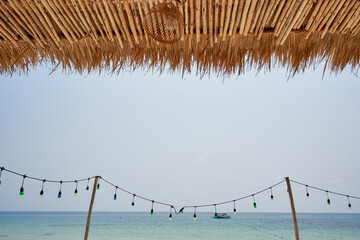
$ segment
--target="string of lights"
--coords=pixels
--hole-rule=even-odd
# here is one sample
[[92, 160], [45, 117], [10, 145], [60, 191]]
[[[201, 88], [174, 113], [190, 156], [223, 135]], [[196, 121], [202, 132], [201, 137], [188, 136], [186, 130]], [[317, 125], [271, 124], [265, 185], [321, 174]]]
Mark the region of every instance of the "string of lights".
[[335, 195], [342, 196], [347, 198], [348, 206], [349, 210], [350, 208], [351, 210], [352, 206], [350, 202], [350, 198], [356, 199], [360, 199], [360, 197], [354, 196], [349, 195], [332, 191], [331, 191], [321, 188], [313, 186], [311, 186], [307, 184], [297, 181], [290, 179], [290, 181], [296, 184], [300, 185], [305, 186], [306, 192], [306, 197], [308, 198], [310, 197], [309, 188], [324, 192], [326, 193], [327, 199], [327, 204], [330, 205], [331, 203], [330, 196], [329, 198], [329, 193]]
[[174, 208], [175, 207], [171, 204], [158, 201], [153, 200], [136, 194], [129, 191], [116, 185], [113, 183], [101, 177], [99, 178], [103, 179], [101, 180], [112, 186], [115, 188], [114, 200], [116, 200], [116, 192], [117, 190], [121, 190], [121, 191], [126, 193], [130, 195], [132, 195], [133, 199], [131, 205], [134, 206], [135, 204], [135, 197], [140, 199], [154, 203], [161, 205], [172, 207]]
[[22, 197], [25, 193], [25, 187], [24, 187], [26, 178], [27, 179], [29, 179], [42, 182], [42, 185], [39, 196], [43, 198], [44, 193], [44, 189], [45, 183], [60, 183], [60, 187], [57, 198], [61, 198], [62, 197], [62, 193], [61, 188], [62, 188], [62, 184], [75, 183], [76, 187], [74, 192], [74, 196], [77, 196], [78, 189], [77, 191], [78, 182], [88, 181], [88, 184], [86, 190], [89, 190], [89, 180], [95, 178], [95, 176], [81, 179], [73, 180], [65, 180], [67, 181], [59, 180], [55, 180], [43, 179], [31, 176], [29, 176], [25, 174], [21, 174], [17, 172], [1, 167], [0, 170], [0, 186], [1, 184], [1, 180], [2, 172], [4, 171], [22, 177], [22, 182], [19, 193]]
[[172, 210], [174, 210], [175, 214], [178, 215], [183, 212], [185, 208], [193, 208], [194, 210], [194, 220], [196, 220], [196, 208], [202, 208], [214, 206], [215, 210], [215, 216], [217, 216], [216, 206], [232, 203], [234, 204], [234, 215], [236, 212], [236, 202], [239, 201], [252, 197], [254, 200], [253, 207], [257, 209], [257, 206], [255, 200], [255, 195], [261, 194], [262, 193], [266, 191], [270, 191], [271, 192], [270, 199], [274, 201], [273, 193], [272, 189], [277, 186], [286, 181], [284, 180], [283, 180], [267, 188], [261, 190], [252, 194], [247, 195], [242, 197], [231, 200], [211, 204], [195, 205], [189, 205], [182, 207], [178, 212], [176, 209], [172, 204], [157, 201], [138, 195], [120, 187], [113, 183], [101, 177], [102, 181], [103, 181], [112, 186], [115, 188], [114, 200], [118, 199], [117, 198], [117, 190], [120, 190], [124, 192], [133, 196], [132, 204], [130, 205], [134, 206], [134, 201], [135, 197], [146, 201], [151, 202], [151, 209], [150, 214], [153, 215], [154, 211], [154, 203], [160, 205], [169, 206], [170, 210], [169, 219], [173, 218], [172, 217]]
[[[25, 192], [24, 189], [25, 180], [29, 179], [42, 182], [40, 197], [44, 196], [44, 186], [46, 182], [59, 184], [59, 191], [57, 197], [60, 198], [62, 197], [62, 185], [71, 183], [75, 185], [74, 196], [78, 196], [78, 183], [80, 182], [87, 181], [86, 190], [89, 190], [89, 183], [91, 179], [98, 178], [99, 180], [97, 184], [96, 189], [100, 190], [100, 180], [109, 185], [114, 187], [114, 194], [113, 199], [117, 201], [117, 191], [121, 191], [132, 196], [131, 206], [135, 206], [135, 198], [141, 199], [150, 203], [151, 203], [151, 209], [150, 214], [153, 215], [154, 213], [154, 204], [166, 206], [170, 208], [169, 218], [171, 221], [173, 210], [176, 215], [178, 215], [181, 213], [187, 208], [194, 209], [194, 213], [193, 217], [196, 221], [196, 212], [197, 208], [214, 207], [215, 215], [217, 217], [217, 206], [227, 204], [233, 204], [233, 211], [236, 215], [236, 202], [249, 198], [253, 198], [253, 207], [257, 209], [257, 205], [255, 196], [268, 191], [270, 192], [270, 200], [274, 200], [273, 188], [274, 188], [286, 181], [283, 180], [271, 186], [251, 194], [241, 197], [226, 201], [208, 204], [196, 205], [189, 205], [182, 207], [179, 211], [175, 208], [173, 204], [158, 201], [136, 194], [121, 187], [100, 176], [96, 176], [74, 180], [69, 180], [65, 181], [61, 180], [49, 180], [30, 176], [23, 174], [1, 167], [0, 170], [0, 185], [3, 171], [22, 177], [22, 181], [19, 194], [23, 196]], [[350, 198], [356, 199], [360, 199], [360, 197], [353, 196], [335, 192], [312, 186], [294, 180], [290, 180], [291, 182], [302, 185], [306, 187], [306, 197], [311, 197], [308, 190], [309, 188], [325, 192], [327, 196], [327, 203], [331, 205], [329, 194], [332, 194], [347, 197], [348, 203], [348, 207], [351, 208]]]
[[[147, 201], [151, 203], [151, 209], [150, 214], [153, 215], [154, 213], [154, 204], [156, 204], [170, 207], [169, 219], [172, 219], [172, 210], [177, 215], [183, 212], [185, 208], [195, 208], [194, 216], [194, 220], [196, 220], [196, 208], [202, 208], [214, 206], [215, 208], [215, 214], [217, 214], [216, 210], [216, 206], [221, 205], [232, 203], [234, 204], [234, 215], [236, 212], [236, 207], [235, 205], [237, 201], [240, 201], [250, 197], [254, 199], [253, 207], [256, 208], [255, 196], [262, 193], [266, 191], [271, 191], [271, 200], [274, 200], [272, 189], [285, 181], [285, 179], [267, 188], [261, 190], [252, 194], [247, 195], [242, 197], [227, 201], [210, 204], [197, 205], [183, 206], [179, 211], [175, 208], [173, 204], [158, 201], [136, 194], [121, 187], [100, 176], [96, 176], [80, 179], [67, 181], [59, 180], [49, 180], [30, 176], [26, 175], [1, 167], [0, 172], [4, 171], [23, 177], [22, 184], [20, 190], [20, 196], [24, 195], [24, 185], [25, 179], [30, 179], [42, 182], [42, 187], [40, 193], [41, 198], [44, 194], [44, 185], [46, 182], [55, 183], [59, 183], [59, 191], [57, 197], [60, 198], [62, 197], [62, 185], [70, 183], [75, 184], [74, 196], [77, 196], [78, 192], [78, 182], [87, 181], [86, 190], [89, 190], [89, 183], [91, 179], [98, 177], [99, 181], [96, 187], [98, 189], [100, 189], [100, 179], [104, 182], [114, 187], [114, 194], [113, 199], [117, 201], [117, 192], [118, 190], [128, 194], [132, 196], [131, 206], [135, 206], [135, 198], [141, 199]], [[1, 178], [1, 172], [0, 175]]]
[[[89, 190], [89, 186], [90, 180], [97, 177], [106, 183], [115, 187], [114, 201], [117, 199], [117, 190], [120, 190], [124, 192], [133, 196], [132, 205], [133, 207], [135, 204], [135, 197], [152, 203], [152, 213], [153, 209], [154, 203], [161, 205], [169, 206], [171, 212], [173, 209], [178, 216], [179, 213], [172, 204], [162, 202], [153, 200], [140, 195], [138, 195], [116, 185], [105, 179], [100, 176], [96, 176], [85, 178], [73, 180], [51, 180], [39, 178], [16, 172], [5, 168], [6, 167], [0, 167], [0, 185], [1, 183], [1, 177], [3, 171], [22, 177], [22, 182], [19, 193], [22, 197], [25, 193], [24, 183], [25, 184], [25, 179], [29, 179], [42, 182], [42, 185], [40, 193], [41, 198], [44, 194], [44, 186], [46, 182], [52, 183], [56, 183], [60, 184], [59, 187], [59, 191], [57, 197], [60, 198], [62, 197], [62, 185], [65, 184], [71, 183], [75, 184], [74, 196], [77, 196], [78, 192], [78, 182], [88, 181], [87, 182], [86, 190]], [[98, 191], [100, 188], [100, 180], [96, 187]]]
[[[61, 183], [59, 182], [66, 183], [73, 183], [85, 181], [89, 180], [93, 178], [95, 178], [95, 175], [94, 177], [86, 178], [75, 180], [61, 181], [63, 180], [51, 180], [38, 178], [26, 175], [27, 174], [21, 174], [17, 172], [7, 169], [3, 167], [1, 167], [0, 170], [0, 172], [6, 171], [7, 172], [20, 176], [24, 178], [26, 178], [39, 181], [43, 181], [51, 183]], [[0, 176], [1, 178], [1, 173]]]
[[254, 202], [253, 203], [253, 207], [257, 209], [257, 205], [255, 199], [255, 195], [261, 194], [262, 193], [266, 191], [270, 191], [271, 192], [270, 199], [273, 200], [274, 198], [272, 190], [275, 187], [286, 181], [284, 180], [281, 181], [267, 188], [261, 190], [252, 194], [247, 195], [242, 197], [227, 201], [210, 204], [196, 205], [191, 205], [185, 206], [179, 211], [181, 212], [186, 208], [194, 208], [194, 217], [196, 214], [196, 208], [202, 208], [214, 206], [215, 213], [215, 217], [217, 215], [216, 206], [232, 203], [234, 204], [234, 208], [233, 211], [235, 215], [236, 213], [236, 202], [239, 201], [249, 198], [253, 198]]

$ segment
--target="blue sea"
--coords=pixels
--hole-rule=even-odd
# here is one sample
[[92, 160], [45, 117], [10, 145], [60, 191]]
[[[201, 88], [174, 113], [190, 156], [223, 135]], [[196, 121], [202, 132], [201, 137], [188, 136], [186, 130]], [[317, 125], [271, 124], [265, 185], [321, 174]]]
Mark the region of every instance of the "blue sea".
[[[231, 214], [231, 219], [212, 219], [213, 213], [198, 213], [196, 222], [192, 219], [192, 214], [186, 213], [176, 216], [170, 221], [167, 213], [155, 213], [152, 217], [149, 213], [131, 212], [93, 212], [89, 239], [100, 240], [129, 240], [176, 239], [181, 240], [222, 239], [264, 240], [269, 239], [294, 239], [292, 217], [290, 213], [243, 213]], [[73, 240], [83, 239], [84, 235], [87, 216], [87, 212], [0, 212], [0, 240]], [[316, 214], [298, 213], [298, 219], [300, 234], [300, 239], [323, 240], [341, 240], [360, 239], [360, 214]]]

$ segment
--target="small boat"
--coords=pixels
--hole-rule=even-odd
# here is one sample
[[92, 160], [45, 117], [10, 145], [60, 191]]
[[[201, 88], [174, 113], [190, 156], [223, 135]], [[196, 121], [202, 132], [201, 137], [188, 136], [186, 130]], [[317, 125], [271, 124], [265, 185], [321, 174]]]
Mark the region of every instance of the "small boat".
[[230, 215], [228, 215], [225, 213], [216, 213], [215, 216], [211, 217], [214, 219], [230, 219]]

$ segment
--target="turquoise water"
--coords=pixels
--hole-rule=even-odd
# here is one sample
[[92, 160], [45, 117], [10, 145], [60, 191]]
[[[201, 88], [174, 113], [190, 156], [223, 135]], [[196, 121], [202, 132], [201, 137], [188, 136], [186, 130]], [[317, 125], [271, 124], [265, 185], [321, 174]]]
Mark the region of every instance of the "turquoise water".
[[[198, 213], [196, 222], [192, 218], [192, 214], [188, 213], [173, 217], [171, 222], [168, 218], [168, 213], [156, 213], [151, 217], [149, 213], [119, 212], [94, 212], [93, 216], [89, 239], [104, 240], [125, 239], [129, 240], [176, 239], [189, 240], [212, 239], [239, 239], [254, 240], [277, 239], [294, 239], [292, 220], [291, 214], [285, 213], [239, 213], [231, 215], [231, 219], [211, 219], [212, 213]], [[68, 240], [83, 239], [87, 214], [83, 212], [0, 212], [0, 240]], [[298, 218], [301, 239], [340, 240], [360, 239], [360, 214], [303, 214], [299, 213]]]

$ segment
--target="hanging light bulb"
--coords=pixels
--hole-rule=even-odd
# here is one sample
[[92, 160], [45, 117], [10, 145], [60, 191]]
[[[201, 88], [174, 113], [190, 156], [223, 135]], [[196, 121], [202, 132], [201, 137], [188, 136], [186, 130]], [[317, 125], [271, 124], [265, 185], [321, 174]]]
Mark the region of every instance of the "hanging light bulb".
[[21, 184], [20, 193], [19, 191], [20, 196], [23, 196], [24, 194], [24, 181], [26, 177], [26, 175], [23, 175], [22, 186]]
[[75, 180], [76, 186], [75, 190], [74, 191], [74, 196], [77, 196], [78, 192], [77, 186], [78, 188], [78, 184], [77, 180]]
[[152, 202], [152, 206], [151, 210], [150, 215], [153, 215], [153, 209], [154, 199]]
[[195, 205], [194, 209], [194, 213], [193, 218], [195, 221], [197, 219], [196, 210], [197, 207]]
[[45, 178], [42, 182], [42, 188], [40, 192], [40, 195], [38, 196], [43, 197], [44, 191], [43, 192], [44, 186], [44, 182], [45, 184], [46, 180]]
[[272, 188], [270, 188], [271, 192], [271, 196], [270, 199], [273, 201], [274, 200]]
[[306, 185], [306, 197], [309, 198], [310, 196], [308, 190], [308, 185]]
[[132, 204], [130, 205], [134, 206], [134, 199], [136, 195], [137, 194], [133, 194]]
[[63, 181], [61, 179], [60, 184], [60, 188], [58, 194], [57, 198], [58, 196], [59, 200], [62, 196], [62, 194], [61, 190]]
[[256, 202], [255, 199], [254, 194], [252, 194], [253, 200], [254, 200], [253, 207], [256, 208], [257, 208]]
[[96, 188], [97, 188], [98, 191], [100, 188], [100, 177], [99, 180]]
[[116, 195], [117, 189], [118, 187], [116, 185], [115, 190], [115, 191], [113, 199], [116, 200], [117, 198], [117, 193]]
[[215, 214], [215, 217], [217, 217], [217, 213], [216, 204], [214, 204], [215, 212], [214, 216]]
[[88, 180], [86, 190], [89, 190], [89, 184], [90, 178], [88, 178]]
[[352, 209], [352, 206], [349, 199], [349, 196], [347, 196], [348, 202], [348, 209]]
[[1, 167], [0, 170], [0, 186], [1, 184], [1, 178], [2, 172], [4, 169], [4, 167]]
[[330, 199], [329, 198], [328, 191], [326, 191], [327, 197], [327, 204], [330, 205], [331, 203]]
[[171, 222], [172, 218], [172, 210], [173, 206], [171, 206], [170, 209], [169, 219]]
[[234, 207], [233, 212], [235, 216], [236, 212], [235, 200], [232, 202], [234, 203]]

